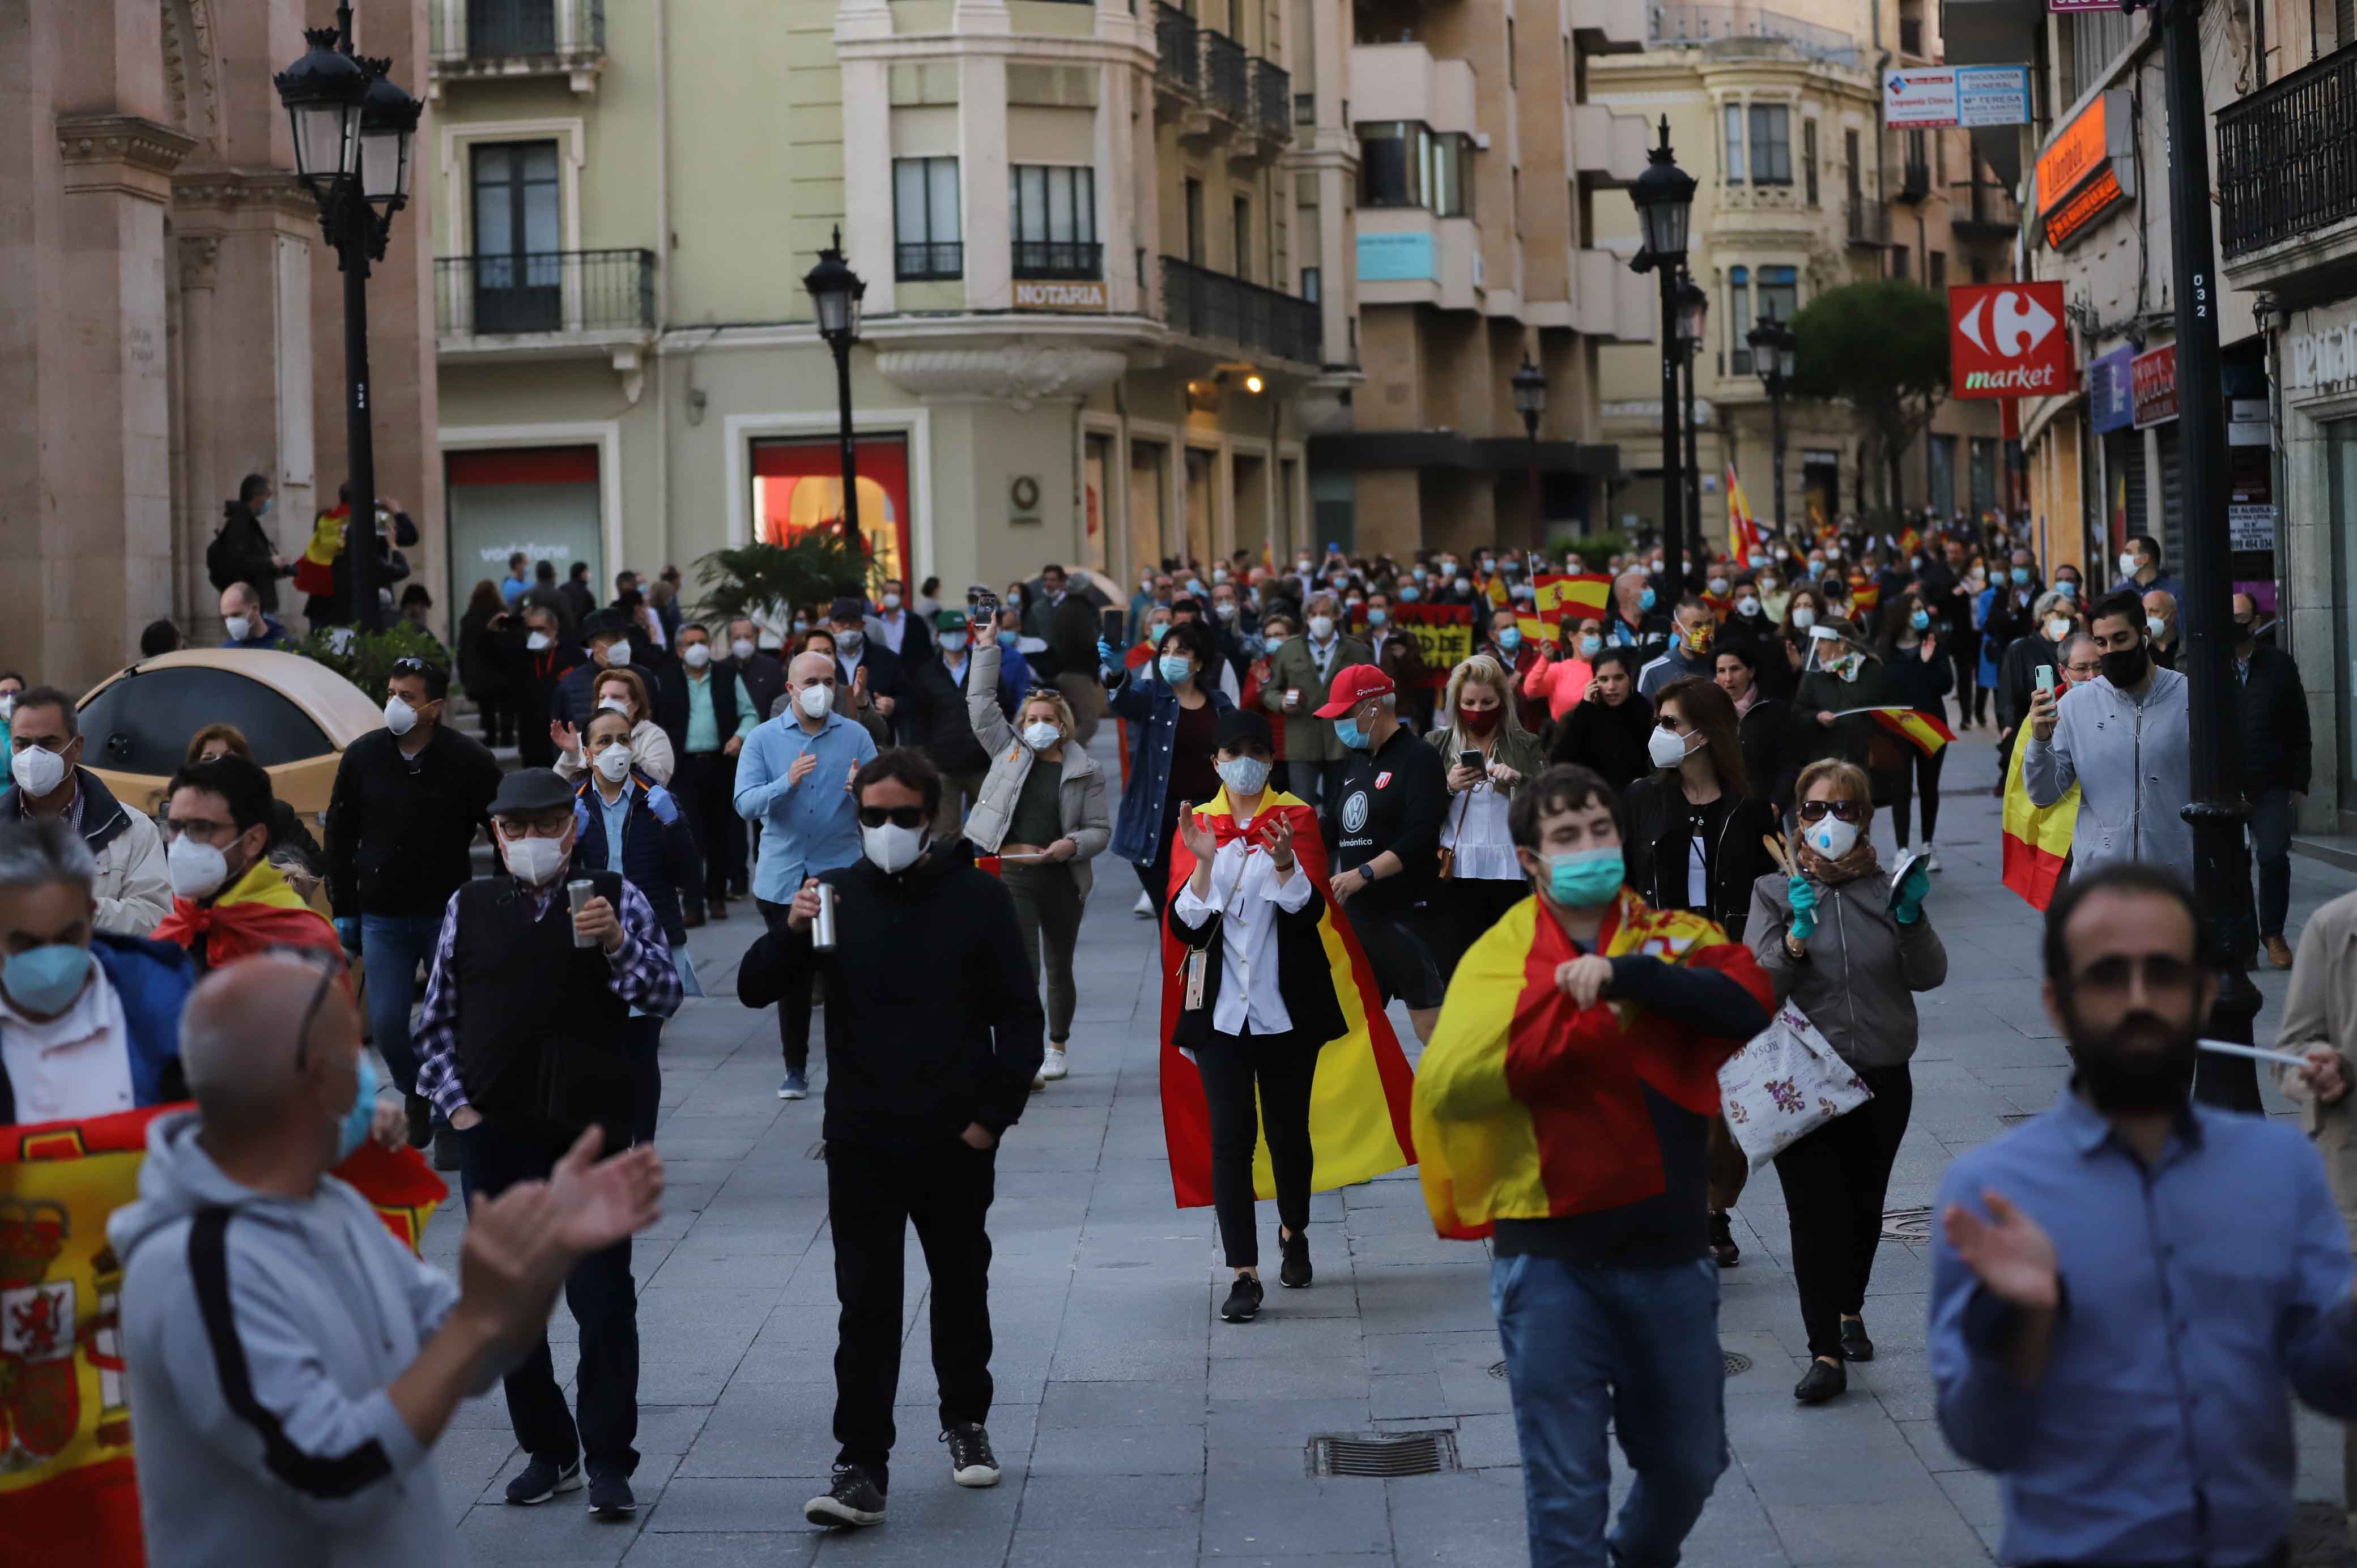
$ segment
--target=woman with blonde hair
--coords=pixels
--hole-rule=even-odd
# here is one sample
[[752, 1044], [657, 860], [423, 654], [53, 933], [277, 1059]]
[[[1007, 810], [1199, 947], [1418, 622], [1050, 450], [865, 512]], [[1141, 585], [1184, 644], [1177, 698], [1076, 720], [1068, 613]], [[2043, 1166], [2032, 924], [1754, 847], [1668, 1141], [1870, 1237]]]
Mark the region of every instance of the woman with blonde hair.
[[[657, 784], [668, 786], [675, 768], [675, 755], [669, 736], [651, 718], [651, 705], [645, 683], [634, 671], [610, 668], [598, 673], [593, 692], [595, 708], [617, 711], [630, 720], [630, 754], [631, 769]], [[579, 779], [587, 767], [578, 730], [560, 719], [551, 723], [550, 734], [558, 752], [554, 770], [570, 784]]]
[[1507, 824], [1510, 800], [1546, 766], [1543, 745], [1521, 725], [1516, 710], [1513, 676], [1488, 654], [1476, 654], [1455, 666], [1448, 683], [1443, 708], [1427, 740], [1445, 760], [1448, 795], [1439, 839], [1443, 868], [1437, 897], [1436, 958], [1444, 983], [1471, 944], [1529, 892]]
[[1862, 1316], [1891, 1170], [1912, 1109], [1910, 1061], [1917, 1047], [1919, 1023], [1912, 994], [1944, 983], [1948, 959], [1923, 910], [1931, 877], [1919, 859], [1894, 887], [1878, 865], [1871, 840], [1872, 787], [1864, 768], [1830, 757], [1813, 763], [1798, 776], [1793, 871], [1765, 874], [1754, 885], [1747, 940], [1773, 985], [1776, 1003], [1795, 1004], [1872, 1093], [1867, 1102], [1803, 1135], [1774, 1157], [1791, 1227], [1792, 1264], [1812, 1362], [1793, 1393], [1802, 1403], [1823, 1402], [1846, 1390], [1846, 1361], [1874, 1359]]
[[[293, 805], [274, 793], [271, 830], [265, 847], [265, 855], [276, 856], [282, 850], [287, 851], [314, 881], [324, 875], [324, 859], [317, 841]], [[249, 762], [256, 761], [246, 736], [234, 725], [217, 722], [203, 725], [193, 734], [186, 750], [185, 764], [190, 768], [232, 754]]]

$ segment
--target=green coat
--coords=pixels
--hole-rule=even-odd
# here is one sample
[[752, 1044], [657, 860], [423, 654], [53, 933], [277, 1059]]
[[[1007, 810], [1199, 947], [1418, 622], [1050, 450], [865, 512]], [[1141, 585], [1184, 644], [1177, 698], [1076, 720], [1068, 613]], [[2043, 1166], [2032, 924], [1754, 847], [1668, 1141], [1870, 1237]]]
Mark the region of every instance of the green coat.
[[[1325, 763], [1341, 760], [1347, 752], [1336, 736], [1332, 721], [1315, 717], [1315, 710], [1328, 700], [1332, 676], [1352, 665], [1373, 663], [1372, 650], [1364, 641], [1346, 634], [1338, 634], [1336, 650], [1326, 677], [1320, 678], [1305, 634], [1289, 638], [1271, 660], [1271, 674], [1263, 694], [1264, 706], [1283, 722], [1286, 759], [1290, 763]], [[1302, 693], [1297, 707], [1287, 710], [1284, 699], [1288, 689], [1297, 689]]]

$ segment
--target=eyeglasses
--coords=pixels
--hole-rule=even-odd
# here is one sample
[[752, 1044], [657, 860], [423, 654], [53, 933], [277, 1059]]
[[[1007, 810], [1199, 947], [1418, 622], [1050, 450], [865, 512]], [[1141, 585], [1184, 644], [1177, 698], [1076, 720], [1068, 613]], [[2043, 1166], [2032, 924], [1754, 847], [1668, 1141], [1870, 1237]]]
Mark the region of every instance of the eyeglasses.
[[861, 806], [857, 811], [857, 819], [861, 826], [866, 828], [880, 828], [888, 822], [894, 826], [911, 830], [922, 827], [929, 817], [923, 807], [909, 806], [888, 808]]
[[1803, 822], [1813, 822], [1821, 821], [1829, 813], [1841, 822], [1855, 824], [1862, 820], [1864, 809], [1858, 801], [1845, 800], [1833, 801], [1813, 800], [1801, 802], [1798, 807], [1798, 816]]
[[1660, 716], [1657, 722], [1657, 727], [1671, 734], [1678, 734], [1686, 727], [1677, 715], [1665, 714]]

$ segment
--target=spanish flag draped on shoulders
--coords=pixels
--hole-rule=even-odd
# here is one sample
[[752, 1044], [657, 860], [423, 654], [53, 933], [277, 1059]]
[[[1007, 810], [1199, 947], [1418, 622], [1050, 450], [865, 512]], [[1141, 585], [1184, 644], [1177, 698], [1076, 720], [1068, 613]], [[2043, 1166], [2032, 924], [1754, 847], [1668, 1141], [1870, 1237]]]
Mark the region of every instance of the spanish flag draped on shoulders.
[[[1706, 1251], [1706, 1155], [1708, 1122], [1719, 1111], [1718, 1068], [1769, 1021], [1773, 988], [1748, 949], [1702, 915], [1653, 910], [1624, 886], [1610, 897], [1592, 945], [1575, 943], [1548, 900], [1534, 896], [1509, 910], [1462, 959], [1415, 1076], [1413, 1127], [1425, 1197], [1438, 1235], [1469, 1240], [1496, 1232], [1499, 1252], [1546, 1252], [1584, 1262], [1635, 1266], [1699, 1258]], [[1611, 977], [1592, 1006], [1579, 1007], [1557, 975], [1568, 961], [1593, 954], [1609, 961]]]
[[171, 909], [153, 933], [155, 939], [188, 949], [201, 971], [210, 971], [275, 948], [312, 949], [332, 956], [340, 973], [345, 962], [342, 948], [329, 922], [302, 900], [268, 860], [258, 860], [210, 903], [176, 895]]

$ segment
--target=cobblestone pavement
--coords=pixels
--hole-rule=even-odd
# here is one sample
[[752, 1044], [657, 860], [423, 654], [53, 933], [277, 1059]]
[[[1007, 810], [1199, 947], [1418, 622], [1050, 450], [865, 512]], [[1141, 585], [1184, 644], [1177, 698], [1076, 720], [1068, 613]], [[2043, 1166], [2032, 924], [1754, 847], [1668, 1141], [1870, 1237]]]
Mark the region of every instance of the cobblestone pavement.
[[[991, 1226], [997, 1402], [989, 1426], [1006, 1478], [990, 1492], [954, 1487], [936, 1444], [922, 1262], [912, 1240], [890, 1522], [857, 1536], [821, 1536], [799, 1511], [828, 1473], [835, 1309], [818, 1142], [822, 1101], [779, 1102], [775, 1022], [723, 994], [690, 1004], [667, 1032], [662, 1147], [672, 1175], [666, 1218], [636, 1249], [642, 1346], [638, 1519], [624, 1525], [591, 1520], [577, 1493], [530, 1510], [502, 1505], [502, 1485], [521, 1464], [499, 1395], [466, 1407], [436, 1454], [474, 1562], [487, 1565], [911, 1563], [986, 1565], [1282, 1563], [1293, 1568], [1524, 1563], [1521, 1477], [1486, 1284], [1486, 1249], [1432, 1237], [1411, 1171], [1314, 1200], [1315, 1287], [1278, 1292], [1252, 1326], [1220, 1324], [1211, 1213], [1173, 1208], [1160, 1118], [1154, 1027], [1159, 986], [1128, 867], [1104, 860], [1082, 933], [1071, 1077], [1039, 1094], [1003, 1147]], [[1881, 1250], [1866, 1317], [1879, 1351], [1834, 1404], [1802, 1410], [1789, 1393], [1806, 1359], [1789, 1271], [1786, 1218], [1772, 1172], [1754, 1180], [1735, 1219], [1743, 1263], [1723, 1276], [1722, 1343], [1749, 1365], [1727, 1380], [1731, 1464], [1687, 1547], [1691, 1564], [1963, 1564], [1986, 1562], [2000, 1518], [1996, 1482], [1953, 1455], [1938, 1434], [1923, 1353], [1928, 1259], [1921, 1212], [1951, 1157], [2050, 1103], [2066, 1078], [2061, 1047], [2038, 1000], [2038, 916], [1999, 886], [1993, 747], [1975, 730], [1952, 748], [1931, 914], [1951, 953], [1950, 983], [1924, 1001], [1914, 1112], [1889, 1192], [1897, 1239]], [[1458, 1470], [1403, 1479], [1313, 1479], [1304, 1459], [1311, 1434], [1436, 1428], [1454, 1432]], [[708, 987], [725, 993], [759, 918], [745, 904], [693, 944]], [[2338, 1496], [2339, 1433], [2302, 1413], [2300, 1496]], [[2342, 874], [2296, 859], [2294, 924], [2349, 885]], [[449, 1262], [462, 1225], [454, 1204], [431, 1230], [428, 1254]], [[2271, 1037], [2285, 977], [2262, 969], [2262, 1039]], [[561, 1306], [552, 1329], [561, 1373], [570, 1376], [573, 1326]]]

